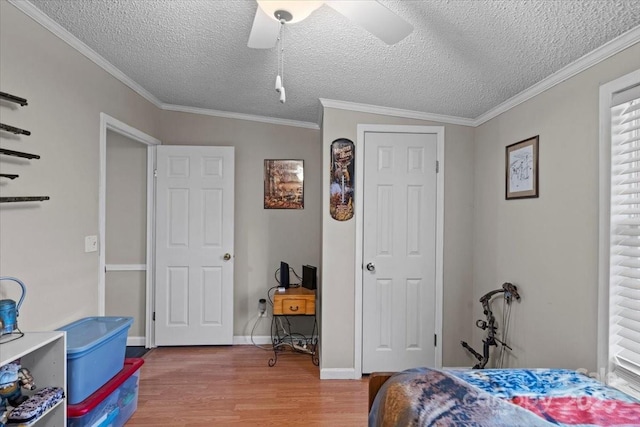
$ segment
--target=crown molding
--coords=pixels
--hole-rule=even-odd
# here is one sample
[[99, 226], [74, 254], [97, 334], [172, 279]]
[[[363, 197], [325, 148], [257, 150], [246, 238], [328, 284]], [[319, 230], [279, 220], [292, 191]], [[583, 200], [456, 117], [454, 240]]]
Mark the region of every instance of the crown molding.
[[445, 123], [476, 127], [557, 85], [585, 70], [603, 61], [640, 41], [640, 26], [632, 29], [592, 51], [527, 89], [474, 119], [442, 115], [363, 104], [320, 98], [321, 105], [326, 108], [332, 108], [376, 114], [440, 122]]
[[322, 127], [324, 118], [324, 108], [322, 104], [322, 99], [319, 99], [319, 103], [320, 105], [318, 109], [318, 117], [317, 122], [320, 127]]
[[375, 114], [414, 119], [466, 126], [474, 126], [474, 120], [466, 118], [428, 113], [423, 112], [364, 104], [328, 99], [320, 98], [319, 101], [324, 108], [330, 108], [361, 112]]
[[262, 116], [216, 110], [201, 108], [167, 104], [162, 104], [161, 109], [169, 111], [189, 113], [203, 115], [234, 119], [251, 121], [271, 124], [280, 125], [318, 130], [320, 129], [319, 125], [316, 123], [300, 121]]
[[[630, 30], [580, 58], [548, 77], [474, 119], [428, 113], [423, 112], [320, 98], [321, 107], [331, 108], [375, 114], [475, 127], [479, 126], [505, 112], [585, 70], [601, 62], [640, 41], [640, 25]], [[165, 104], [126, 75], [112, 64], [26, 0], [7, 0], [11, 4], [82, 54], [97, 65], [160, 109], [273, 124], [318, 130], [323, 117], [323, 109], [320, 108], [318, 123], [307, 122], [198, 108]]]
[[478, 126], [555, 86], [583, 71], [603, 61], [640, 41], [640, 26], [632, 29], [588, 53], [546, 78], [530, 87], [522, 92], [476, 118], [473, 122], [473, 126]]
[[150, 102], [159, 108], [161, 103], [157, 98], [134, 81], [100, 55], [45, 14], [28, 1], [12, 0], [7, 0], [14, 6], [55, 35], [61, 39], [107, 72]]
[[319, 126], [315, 123], [305, 122], [235, 113], [164, 104], [157, 98], [80, 40], [28, 1], [20, 0], [7, 0], [14, 6], [62, 40], [107, 72], [157, 107], [164, 110], [179, 111], [198, 114], [275, 124], [313, 129], [318, 130]]

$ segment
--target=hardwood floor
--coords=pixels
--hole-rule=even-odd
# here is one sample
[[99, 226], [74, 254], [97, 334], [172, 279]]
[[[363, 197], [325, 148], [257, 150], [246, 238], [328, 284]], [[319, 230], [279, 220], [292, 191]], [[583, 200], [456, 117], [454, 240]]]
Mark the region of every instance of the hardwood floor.
[[174, 347], [153, 349], [144, 356], [145, 364], [141, 367], [138, 407], [126, 426], [188, 426], [193, 427], [238, 425], [255, 426], [367, 426], [367, 379], [357, 380], [319, 380], [319, 367], [312, 365], [310, 355], [284, 353], [273, 368], [266, 365], [273, 353], [251, 346], [234, 346], [229, 347]]

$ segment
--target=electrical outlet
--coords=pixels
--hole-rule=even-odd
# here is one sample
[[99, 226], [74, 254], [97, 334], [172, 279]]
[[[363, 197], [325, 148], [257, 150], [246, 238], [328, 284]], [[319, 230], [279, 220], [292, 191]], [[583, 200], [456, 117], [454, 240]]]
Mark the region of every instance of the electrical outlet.
[[93, 235], [91, 236], [86, 236], [85, 239], [85, 252], [87, 253], [92, 252], [96, 252], [98, 249], [97, 236]]
[[258, 313], [259, 317], [267, 317], [266, 306], [266, 300], [261, 298], [262, 299], [259, 299], [258, 309]]

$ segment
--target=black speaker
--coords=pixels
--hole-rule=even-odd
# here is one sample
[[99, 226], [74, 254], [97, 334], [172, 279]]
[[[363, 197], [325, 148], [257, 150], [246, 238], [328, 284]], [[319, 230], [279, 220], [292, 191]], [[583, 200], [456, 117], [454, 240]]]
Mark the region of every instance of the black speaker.
[[287, 262], [281, 261], [280, 266], [280, 282], [279, 286], [285, 288], [285, 289], [289, 288], [290, 284], [289, 275], [289, 266]]
[[307, 265], [303, 265], [302, 274], [302, 287], [312, 290], [315, 290], [317, 287], [317, 268], [313, 266]]

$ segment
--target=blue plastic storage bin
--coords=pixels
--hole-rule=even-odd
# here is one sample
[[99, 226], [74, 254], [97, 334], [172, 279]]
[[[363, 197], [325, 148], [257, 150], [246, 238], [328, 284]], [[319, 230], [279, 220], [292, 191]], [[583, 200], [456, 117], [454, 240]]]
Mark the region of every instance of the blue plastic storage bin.
[[69, 405], [67, 409], [68, 419], [67, 427], [123, 427], [137, 409], [140, 369], [144, 362], [142, 358], [130, 358], [124, 360], [124, 368], [113, 378], [84, 401], [76, 405]]
[[76, 404], [84, 400], [101, 387], [123, 369], [126, 349], [126, 343], [128, 331], [134, 319], [130, 317], [87, 317], [57, 329], [66, 332], [67, 338], [67, 396], [69, 404]]

